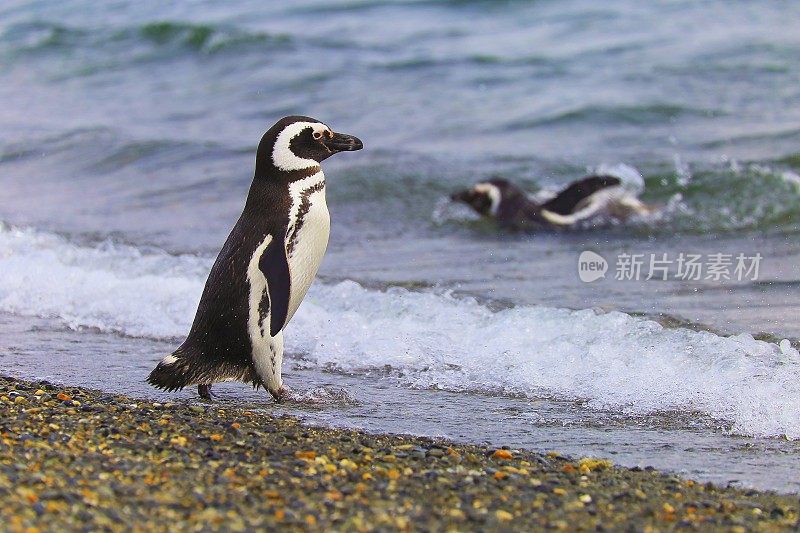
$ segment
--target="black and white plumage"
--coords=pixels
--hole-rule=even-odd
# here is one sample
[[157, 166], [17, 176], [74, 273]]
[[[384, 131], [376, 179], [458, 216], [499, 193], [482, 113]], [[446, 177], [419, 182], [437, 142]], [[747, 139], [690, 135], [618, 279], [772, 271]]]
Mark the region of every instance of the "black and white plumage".
[[619, 220], [625, 220], [635, 215], [644, 215], [652, 212], [652, 208], [641, 202], [623, 183], [619, 176], [600, 174], [585, 177], [570, 184], [551, 198], [542, 202], [533, 201], [522, 189], [502, 178], [495, 178], [478, 183], [468, 189], [451, 194], [451, 200], [466, 204], [481, 215], [493, 218], [503, 227], [513, 229], [550, 229], [572, 227], [584, 221], [603, 216]]
[[224, 381], [241, 381], [264, 387], [278, 400], [285, 394], [281, 376], [283, 353], [283, 329], [298, 308], [317, 272], [328, 243], [330, 220], [325, 197], [325, 177], [319, 163], [337, 152], [359, 150], [364, 146], [356, 137], [334, 132], [326, 125], [310, 117], [290, 116], [280, 120], [264, 134], [257, 149], [255, 173], [243, 211], [210, 271], [189, 336], [177, 350], [163, 359], [149, 375], [148, 382], [161, 389], [176, 390], [196, 384], [202, 397], [209, 398], [211, 384]]

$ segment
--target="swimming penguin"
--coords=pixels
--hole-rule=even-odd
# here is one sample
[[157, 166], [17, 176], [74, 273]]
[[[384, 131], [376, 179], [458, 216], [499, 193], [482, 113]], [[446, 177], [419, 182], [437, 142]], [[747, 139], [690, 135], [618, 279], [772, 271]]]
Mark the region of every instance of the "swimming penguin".
[[525, 229], [566, 228], [596, 217], [604, 216], [623, 221], [635, 215], [643, 215], [653, 213], [653, 208], [643, 203], [627, 188], [623, 186], [623, 181], [619, 177], [611, 175], [590, 175], [572, 183], [553, 197], [543, 202], [536, 202], [517, 186], [502, 178], [495, 178], [475, 184], [472, 188], [457, 192], [451, 195], [451, 200], [467, 204], [479, 214], [496, 219], [501, 227], [512, 229]]
[[255, 173], [242, 214], [229, 235], [210, 272], [188, 337], [179, 348], [162, 359], [148, 377], [148, 382], [158, 388], [173, 391], [197, 384], [200, 396], [209, 400], [213, 382], [241, 381], [266, 388], [277, 401], [287, 393], [282, 383], [283, 330], [298, 308], [317, 272], [328, 243], [330, 220], [325, 195], [325, 177], [319, 164], [336, 152], [362, 150], [362, 142], [353, 136], [335, 132], [318, 120], [302, 116], [289, 116], [280, 120], [264, 134], [257, 149]]

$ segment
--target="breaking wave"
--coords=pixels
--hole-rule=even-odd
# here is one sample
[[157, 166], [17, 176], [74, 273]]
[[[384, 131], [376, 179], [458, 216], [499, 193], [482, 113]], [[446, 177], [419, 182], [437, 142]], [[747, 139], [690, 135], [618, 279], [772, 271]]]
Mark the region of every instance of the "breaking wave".
[[[617, 312], [601, 314], [591, 310], [571, 310], [539, 306], [519, 306], [496, 311], [471, 298], [433, 291], [416, 292], [398, 288], [368, 289], [352, 281], [315, 285], [287, 331], [287, 348], [295, 364], [355, 373], [388, 375], [407, 386], [495, 394], [507, 394], [581, 401], [589, 408], [638, 415], [668, 411], [694, 412], [727, 423], [735, 434], [800, 438], [800, 356], [787, 340], [777, 344], [757, 340], [746, 334], [724, 337], [711, 333], [664, 327], [652, 321]], [[212, 258], [167, 253], [108, 242], [80, 246], [58, 235], [34, 230], [0, 226], [0, 310], [10, 313], [57, 318], [73, 329], [87, 328], [155, 339], [172, 339], [184, 335], [189, 328]]]

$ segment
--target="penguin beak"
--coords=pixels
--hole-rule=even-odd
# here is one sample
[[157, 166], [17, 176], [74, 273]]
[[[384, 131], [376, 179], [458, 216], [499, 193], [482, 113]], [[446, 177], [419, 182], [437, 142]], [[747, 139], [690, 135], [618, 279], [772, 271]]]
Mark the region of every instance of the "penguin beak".
[[363, 144], [361, 140], [354, 136], [341, 133], [334, 132], [332, 138], [323, 141], [326, 147], [333, 152], [362, 150]]

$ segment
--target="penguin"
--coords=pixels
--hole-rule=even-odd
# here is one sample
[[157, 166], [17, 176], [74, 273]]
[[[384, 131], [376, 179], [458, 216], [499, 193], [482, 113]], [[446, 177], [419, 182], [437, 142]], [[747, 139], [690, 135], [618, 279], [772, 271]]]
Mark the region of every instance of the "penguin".
[[212, 399], [211, 384], [226, 381], [240, 381], [264, 388], [279, 402], [288, 393], [282, 382], [283, 330], [294, 315], [316, 275], [327, 246], [330, 228], [330, 219], [326, 201], [325, 178], [320, 163], [337, 152], [361, 150], [364, 144], [356, 137], [332, 131], [326, 124], [306, 116], [288, 116], [280, 120], [263, 135], [257, 148], [254, 177], [242, 212], [221, 250], [210, 272], [190, 331], [185, 341], [172, 353], [162, 359], [148, 377], [148, 382], [157, 388], [172, 392], [196, 384], [201, 398]]
[[553, 229], [574, 227], [581, 222], [600, 216], [606, 216], [616, 220], [623, 221], [635, 215], [645, 215], [653, 212], [653, 208], [643, 203], [624, 187], [621, 178], [611, 175], [590, 175], [571, 183], [553, 197], [543, 202], [534, 201], [520, 188], [507, 180], [500, 178], [493, 178], [476, 184], [472, 187], [452, 194], [450, 200], [466, 204], [480, 215], [495, 219], [501, 227], [509, 229]]

